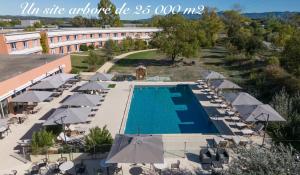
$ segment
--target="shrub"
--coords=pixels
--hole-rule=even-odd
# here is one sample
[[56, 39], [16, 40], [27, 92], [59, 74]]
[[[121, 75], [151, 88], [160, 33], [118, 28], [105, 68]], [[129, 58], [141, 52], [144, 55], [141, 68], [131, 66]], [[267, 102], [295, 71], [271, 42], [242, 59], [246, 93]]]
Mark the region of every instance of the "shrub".
[[267, 59], [267, 63], [268, 65], [272, 65], [279, 66], [280, 65], [280, 61], [278, 57], [275, 57], [273, 56]]
[[85, 150], [91, 153], [103, 153], [109, 151], [113, 141], [113, 139], [110, 133], [106, 127], [105, 125], [103, 128], [96, 127], [91, 129], [90, 128], [90, 132], [85, 138]]
[[32, 137], [31, 146], [32, 154], [40, 154], [46, 153], [47, 148], [53, 146], [54, 142], [54, 136], [52, 132], [49, 132], [43, 129], [43, 130], [36, 132], [33, 133]]
[[88, 51], [89, 50], [87, 45], [86, 44], [82, 44], [81, 46], [80, 44], [80, 51]]
[[94, 44], [90, 44], [88, 47], [89, 50], [95, 50], [95, 48]]

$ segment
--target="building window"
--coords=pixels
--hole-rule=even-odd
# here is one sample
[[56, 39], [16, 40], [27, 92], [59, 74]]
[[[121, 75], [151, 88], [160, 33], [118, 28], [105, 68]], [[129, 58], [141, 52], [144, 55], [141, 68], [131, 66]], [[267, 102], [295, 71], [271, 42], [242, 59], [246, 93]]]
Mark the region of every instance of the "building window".
[[60, 35], [58, 38], [58, 42], [62, 42], [62, 37]]
[[28, 45], [28, 41], [24, 41], [23, 44], [23, 45], [25, 49], [29, 47]]
[[59, 48], [59, 53], [62, 54], [64, 54], [64, 48], [62, 47]]
[[99, 34], [99, 38], [102, 38], [102, 34]]
[[67, 46], [67, 52], [70, 53], [71, 51], [71, 46]]
[[75, 51], [79, 51], [78, 45], [76, 45], [78, 44], [74, 45]]
[[114, 37], [118, 37], [118, 34], [116, 33], [114, 33]]
[[67, 42], [68, 41], [70, 40], [70, 36], [68, 34], [66, 37]]
[[90, 34], [90, 38], [93, 38], [93, 34]]
[[108, 32], [106, 35], [109, 39], [110, 35]]
[[86, 35], [84, 35], [86, 34], [82, 35], [83, 39], [86, 39]]
[[38, 40], [36, 39], [37, 40], [33, 40], [33, 47], [39, 46], [38, 45]]
[[50, 39], [50, 43], [54, 43], [54, 38], [52, 36]]
[[18, 50], [17, 49], [17, 47], [15, 42], [14, 42], [10, 44], [11, 46], [12, 51]]
[[124, 37], [127, 35], [125, 33], [121, 33], [121, 36]]
[[56, 50], [55, 49], [51, 49], [51, 54], [55, 54], [56, 52]]
[[78, 39], [78, 35], [74, 35], [74, 39], [77, 40]]

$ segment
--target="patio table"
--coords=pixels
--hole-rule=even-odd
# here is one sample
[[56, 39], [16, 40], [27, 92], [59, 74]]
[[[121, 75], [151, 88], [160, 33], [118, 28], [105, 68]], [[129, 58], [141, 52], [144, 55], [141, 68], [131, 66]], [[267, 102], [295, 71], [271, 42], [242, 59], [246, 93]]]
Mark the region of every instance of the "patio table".
[[67, 161], [63, 163], [59, 166], [59, 168], [62, 172], [66, 172], [74, 167], [74, 163], [71, 161]]

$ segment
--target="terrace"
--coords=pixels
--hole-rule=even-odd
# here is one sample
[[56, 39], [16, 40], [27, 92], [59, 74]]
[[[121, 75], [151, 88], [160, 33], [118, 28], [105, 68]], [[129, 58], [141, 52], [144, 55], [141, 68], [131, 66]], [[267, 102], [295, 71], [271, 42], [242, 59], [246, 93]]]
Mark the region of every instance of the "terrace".
[[[233, 153], [231, 149], [239, 145], [245, 145], [252, 144], [261, 145], [263, 136], [254, 133], [238, 135], [231, 126], [233, 123], [236, 127], [236, 122], [232, 122], [233, 116], [229, 113], [231, 109], [229, 105], [222, 107], [222, 103], [217, 102], [220, 97], [204, 80], [196, 82], [148, 82], [144, 81], [128, 82], [118, 82], [106, 81], [110, 84], [116, 84], [116, 86], [108, 91], [93, 117], [89, 117], [89, 123], [76, 125], [86, 129], [84, 135], [88, 133], [90, 128], [107, 126], [107, 128], [113, 136], [124, 133], [131, 101], [132, 92], [134, 86], [166, 86], [164, 85], [173, 86], [179, 84], [186, 84], [190, 86], [197, 99], [221, 134], [182, 133], [176, 134], [161, 134], [163, 145], [163, 152], [164, 163], [159, 165], [154, 163], [144, 165], [140, 164], [136, 165], [132, 165], [133, 162], [124, 163], [117, 164], [121, 167], [124, 174], [132, 174], [133, 168], [138, 169], [149, 173], [161, 170], [165, 173], [172, 171], [178, 171], [176, 162], [180, 161], [180, 172], [184, 174], [187, 173], [203, 173], [211, 172], [211, 168], [207, 169], [207, 164], [201, 162], [200, 155], [200, 150], [205, 150], [209, 147], [213, 150], [217, 147], [226, 148], [231, 156]], [[67, 97], [76, 94], [76, 91], [86, 86], [87, 81], [80, 81], [68, 89], [65, 89], [61, 95], [48, 102], [42, 102], [38, 104], [39, 110], [35, 113], [27, 114], [27, 119], [21, 124], [14, 124], [10, 125], [10, 130], [0, 142], [0, 149], [3, 150], [2, 155], [3, 159], [8, 160], [0, 164], [1, 173], [10, 173], [12, 169], [22, 173], [32, 169], [36, 163], [42, 162], [46, 155], [35, 156], [31, 156], [31, 161], [22, 162], [27, 156], [23, 158], [24, 152], [23, 146], [30, 140], [33, 132], [41, 129], [49, 117], [49, 111], [53, 111], [53, 109], [58, 108], [63, 104], [68, 104]], [[108, 166], [103, 163], [102, 170], [98, 163], [106, 159], [107, 154], [96, 154], [92, 157], [85, 154], [72, 151], [68, 154], [63, 154], [69, 162], [73, 162], [70, 172], [75, 173], [74, 164], [84, 164], [89, 174], [94, 174], [99, 171], [104, 171]], [[49, 164], [56, 162], [60, 155], [48, 153], [47, 158]], [[213, 98], [213, 94], [217, 95], [217, 98]], [[249, 125], [246, 122], [243, 127]], [[222, 165], [225, 169], [227, 164]], [[7, 145], [13, 145], [8, 148]], [[62, 137], [61, 140], [67, 139]], [[95, 93], [102, 96], [101, 94]]]

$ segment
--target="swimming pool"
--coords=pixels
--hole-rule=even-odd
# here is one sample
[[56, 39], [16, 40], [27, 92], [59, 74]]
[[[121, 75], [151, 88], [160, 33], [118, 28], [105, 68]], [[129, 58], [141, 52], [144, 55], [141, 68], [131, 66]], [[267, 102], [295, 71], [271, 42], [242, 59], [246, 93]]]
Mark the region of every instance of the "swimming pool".
[[135, 86], [132, 97], [125, 130], [125, 134], [168, 134], [191, 133], [200, 133], [205, 134], [214, 133], [218, 133], [216, 128], [199, 102], [188, 85], [179, 85], [175, 86]]

